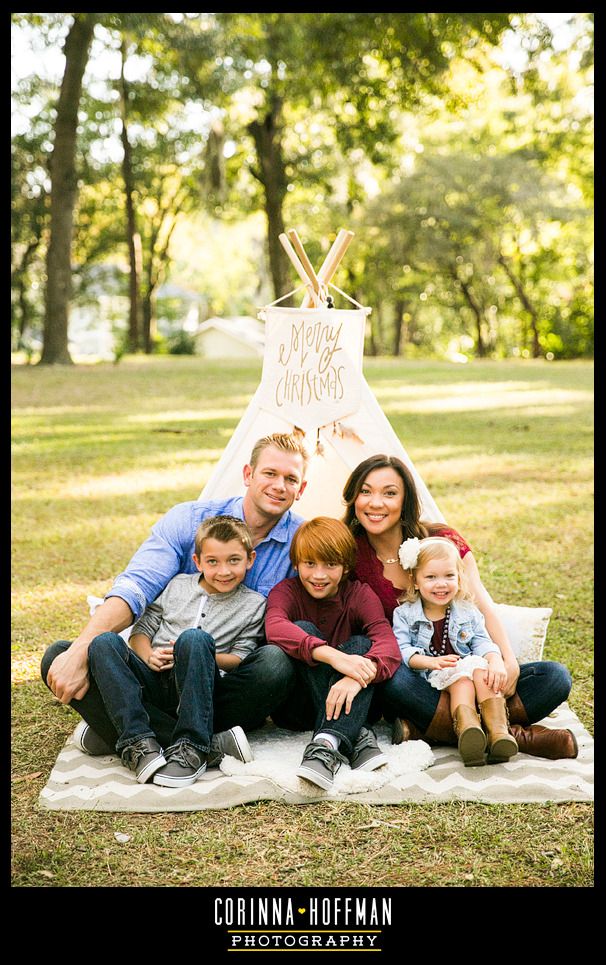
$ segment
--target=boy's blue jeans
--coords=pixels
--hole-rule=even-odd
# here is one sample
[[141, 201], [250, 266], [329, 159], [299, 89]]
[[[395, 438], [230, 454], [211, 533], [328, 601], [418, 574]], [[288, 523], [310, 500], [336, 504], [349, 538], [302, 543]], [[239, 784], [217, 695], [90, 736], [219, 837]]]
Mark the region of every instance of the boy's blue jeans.
[[[172, 671], [154, 672], [128, 646], [117, 633], [102, 633], [91, 642], [89, 650], [89, 689], [81, 700], [72, 700], [70, 704], [99, 736], [118, 751], [140, 737], [153, 735], [165, 749], [178, 739], [185, 738], [203, 751], [209, 747], [211, 735], [240, 724], [246, 731], [262, 726], [273, 708], [284, 701], [294, 686], [295, 671], [289, 658], [277, 647], [262, 646], [243, 660], [237, 668], [224, 676], [219, 675], [215, 660], [214, 642], [208, 634], [198, 630], [189, 630], [181, 634], [175, 645], [175, 666]], [[49, 647], [42, 658], [41, 673], [45, 684], [52, 661], [72, 644], [67, 641], [58, 641]]]
[[[330, 687], [344, 676], [325, 663], [318, 663], [313, 667], [296, 659], [295, 664], [298, 677], [304, 685], [311, 699], [315, 712], [314, 735], [320, 732], [331, 734], [341, 741], [340, 752], [351, 754], [361, 729], [366, 723], [375, 687], [371, 684], [361, 690], [353, 699], [350, 713], [346, 715], [344, 705], [337, 720], [326, 720], [326, 701]], [[346, 654], [366, 655], [372, 644], [368, 637], [355, 635], [336, 648]], [[303, 621], [297, 621], [296, 625], [304, 629], [306, 633], [321, 637], [320, 631], [311, 623]]]
[[213, 697], [216, 669], [214, 640], [201, 630], [188, 630], [179, 635], [174, 646], [174, 667], [170, 670], [158, 672], [150, 668], [125, 642], [118, 634], [110, 632], [100, 634], [91, 642], [88, 654], [90, 675], [96, 684], [108, 716], [118, 736], [115, 745], [118, 755], [127, 746], [142, 738], [156, 737], [144, 701], [174, 717], [170, 745], [184, 739], [195, 746], [202, 754], [209, 751], [212, 734]]

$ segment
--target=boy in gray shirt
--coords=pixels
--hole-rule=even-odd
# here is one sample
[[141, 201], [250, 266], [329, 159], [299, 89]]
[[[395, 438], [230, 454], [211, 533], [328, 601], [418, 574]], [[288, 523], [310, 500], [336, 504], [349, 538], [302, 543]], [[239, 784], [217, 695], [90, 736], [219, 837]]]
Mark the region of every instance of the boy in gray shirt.
[[[213, 762], [213, 699], [223, 675], [235, 669], [262, 641], [266, 598], [242, 583], [255, 558], [250, 531], [243, 521], [231, 516], [217, 516], [204, 520], [196, 532], [194, 560], [198, 574], [177, 574], [134, 624], [128, 643], [139, 659], [133, 667], [115, 661], [107, 651], [107, 667], [95, 667], [95, 677], [105, 704], [119, 736], [116, 746], [124, 764], [137, 772], [137, 780], [172, 787], [190, 786]], [[152, 730], [144, 703], [152, 703], [177, 718], [169, 747], [163, 752]], [[241, 760], [252, 760], [252, 753], [241, 727], [235, 727], [229, 732]]]

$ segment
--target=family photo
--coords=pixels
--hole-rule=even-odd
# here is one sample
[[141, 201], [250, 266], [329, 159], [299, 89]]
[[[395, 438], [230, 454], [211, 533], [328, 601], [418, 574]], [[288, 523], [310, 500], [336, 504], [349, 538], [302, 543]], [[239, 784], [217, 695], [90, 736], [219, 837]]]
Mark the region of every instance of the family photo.
[[[189, 887], [243, 889], [593, 887], [593, 666], [592, 583], [593, 383], [593, 14], [586, 14], [12, 13], [11, 328], [12, 438], [12, 887]], [[309, 941], [325, 941], [309, 911]]]

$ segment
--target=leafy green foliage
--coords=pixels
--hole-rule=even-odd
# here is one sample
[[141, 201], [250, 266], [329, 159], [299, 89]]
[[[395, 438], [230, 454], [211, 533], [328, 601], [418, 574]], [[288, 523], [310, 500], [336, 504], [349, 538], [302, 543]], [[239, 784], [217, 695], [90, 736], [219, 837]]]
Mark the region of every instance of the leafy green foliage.
[[[142, 250], [141, 288], [148, 316], [153, 316], [155, 292], [162, 281], [194, 276], [202, 299], [219, 311], [252, 312], [270, 290], [294, 288], [292, 270], [276, 240], [284, 224], [296, 227], [317, 266], [342, 225], [356, 232], [337, 282], [373, 308], [367, 345], [373, 353], [389, 352], [507, 356], [525, 353], [570, 358], [593, 353], [592, 271], [593, 129], [592, 99], [593, 15], [570, 14], [571, 40], [563, 49], [537, 14], [314, 13], [120, 14], [100, 14], [79, 117], [79, 199], [75, 219], [73, 265], [80, 277], [96, 262], [128, 263], [116, 66], [98, 78], [95, 67], [126, 44], [127, 110], [137, 224]], [[13, 142], [13, 322], [16, 345], [26, 317], [33, 329], [43, 301], [46, 210], [46, 161], [52, 142], [56, 87], [46, 75], [21, 78], [14, 93], [22, 112], [37, 106]], [[67, 29], [64, 15], [13, 14], [13, 30], [29, 30], [40, 52], [56, 47]], [[208, 252], [218, 237], [246, 237], [247, 253]], [[234, 283], [233, 257], [250, 266], [255, 279]], [[517, 43], [526, 60], [507, 65], [504, 42]], [[258, 254], [264, 217], [267, 231], [265, 253]], [[187, 237], [190, 250], [177, 247]]]

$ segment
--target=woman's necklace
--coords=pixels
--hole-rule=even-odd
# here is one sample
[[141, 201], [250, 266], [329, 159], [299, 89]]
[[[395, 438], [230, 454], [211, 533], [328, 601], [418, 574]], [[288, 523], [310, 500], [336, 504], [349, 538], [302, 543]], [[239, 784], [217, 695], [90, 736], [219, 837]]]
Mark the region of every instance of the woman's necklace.
[[385, 559], [381, 557], [377, 554], [377, 558], [384, 564], [389, 564], [398, 563], [400, 562], [398, 557], [392, 558], [385, 558]]
[[436, 650], [433, 646], [433, 638], [429, 645], [429, 651], [434, 656], [443, 656], [446, 652], [446, 647], [448, 639], [448, 630], [450, 610], [450, 605], [447, 605], [444, 616], [444, 621], [441, 644], [439, 650]]
[[399, 538], [400, 542], [398, 542], [397, 548], [394, 556], [383, 557], [379, 555], [378, 549], [374, 545], [373, 547], [375, 554], [380, 562], [384, 564], [400, 564], [399, 553], [399, 548], [404, 535], [400, 529]]

